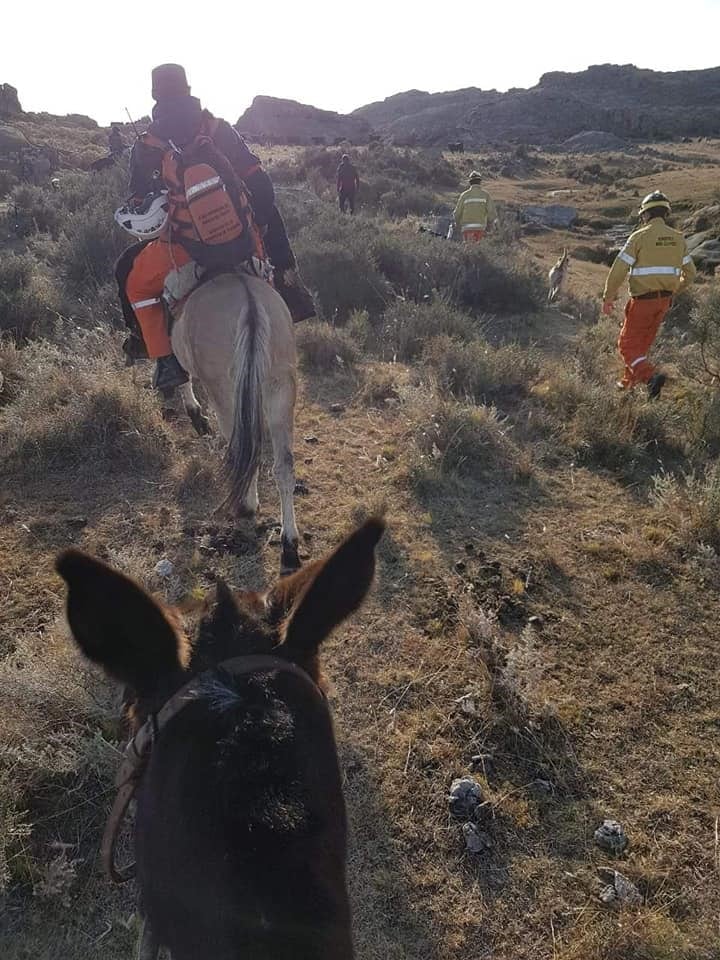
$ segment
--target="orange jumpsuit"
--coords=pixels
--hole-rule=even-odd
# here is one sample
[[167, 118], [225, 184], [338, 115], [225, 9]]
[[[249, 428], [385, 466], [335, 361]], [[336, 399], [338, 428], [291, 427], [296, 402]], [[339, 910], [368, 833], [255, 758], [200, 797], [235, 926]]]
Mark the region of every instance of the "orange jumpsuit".
[[159, 238], [146, 245], [135, 258], [127, 280], [126, 288], [128, 296], [141, 329], [149, 357], [153, 359], [168, 356], [172, 351], [161, 296], [166, 278], [170, 271], [189, 263], [191, 258], [181, 245], [169, 243], [167, 239]]
[[608, 275], [604, 293], [604, 301], [614, 301], [625, 278], [628, 274], [630, 298], [625, 308], [625, 318], [618, 340], [618, 349], [624, 363], [623, 387], [631, 388], [640, 383], [648, 383], [656, 369], [647, 357], [664, 317], [671, 305], [673, 294], [686, 288], [694, 279], [696, 270], [682, 234], [669, 226], [662, 217], [653, 217], [650, 221], [632, 234], [618, 255]]

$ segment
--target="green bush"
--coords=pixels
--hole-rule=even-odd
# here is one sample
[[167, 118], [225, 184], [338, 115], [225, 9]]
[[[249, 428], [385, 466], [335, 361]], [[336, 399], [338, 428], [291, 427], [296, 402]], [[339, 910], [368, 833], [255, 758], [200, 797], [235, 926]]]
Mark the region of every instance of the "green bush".
[[319, 240], [303, 231], [296, 245], [296, 253], [301, 266], [305, 282], [315, 293], [321, 316], [327, 320], [342, 322], [356, 309], [365, 309], [373, 316], [381, 313], [390, 294], [387, 282], [378, 271], [370, 252], [360, 239], [347, 238], [347, 243], [328, 240]]
[[477, 321], [469, 315], [459, 311], [445, 301], [439, 299], [433, 302], [417, 304], [411, 301], [398, 301], [389, 307], [383, 317], [380, 337], [376, 349], [379, 355], [384, 359], [408, 362], [420, 357], [429, 340], [445, 335], [459, 341], [470, 341], [479, 333]]
[[299, 355], [304, 368], [316, 371], [327, 371], [352, 365], [358, 360], [359, 354], [357, 347], [348, 333], [325, 322], [317, 321], [311, 321], [301, 324], [297, 331], [296, 338]]
[[484, 402], [526, 392], [538, 372], [539, 367], [531, 352], [515, 345], [509, 345], [496, 348], [484, 341], [477, 339], [462, 343], [447, 336], [440, 336], [427, 341], [422, 357], [437, 375], [441, 388], [458, 398]]
[[432, 191], [414, 185], [401, 184], [383, 193], [379, 198], [379, 203], [388, 216], [396, 218], [401, 218], [411, 214], [420, 215], [430, 213], [435, 202], [435, 196]]
[[18, 255], [11, 252], [0, 258], [0, 330], [9, 331], [19, 338], [25, 338], [39, 334], [57, 313], [59, 308], [59, 298], [55, 288], [47, 277], [42, 272], [39, 264], [31, 254]]
[[10, 198], [9, 216], [17, 235], [26, 237], [36, 233], [49, 233], [53, 238], [57, 237], [63, 217], [62, 206], [59, 197], [49, 190], [29, 184], [24, 184], [13, 188]]

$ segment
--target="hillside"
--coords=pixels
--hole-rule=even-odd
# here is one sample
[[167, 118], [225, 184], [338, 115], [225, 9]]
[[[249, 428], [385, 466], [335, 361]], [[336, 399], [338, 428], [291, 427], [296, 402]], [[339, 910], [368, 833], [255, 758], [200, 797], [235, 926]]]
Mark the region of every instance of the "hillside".
[[[679, 298], [655, 350], [672, 379], [658, 403], [615, 391], [617, 318], [598, 318], [598, 294], [615, 239], [627, 231], [638, 196], [662, 185], [695, 231], [710, 228], [720, 151], [717, 144], [664, 144], [648, 155], [584, 158], [497, 149], [462, 157], [376, 144], [350, 151], [362, 174], [361, 210], [350, 220], [337, 212], [333, 178], [340, 150], [257, 147], [272, 176], [304, 277], [316, 293], [321, 318], [296, 326], [301, 386], [296, 415], [297, 508], [304, 562], [322, 556], [362, 516], [385, 507], [388, 524], [373, 594], [323, 648], [351, 827], [349, 870], [358, 960], [718, 960], [717, 734], [720, 729], [720, 469], [720, 406], [715, 371], [720, 367], [720, 292], [710, 270], [690, 297]], [[278, 575], [278, 497], [267, 456], [261, 472], [261, 511], [255, 523], [214, 512], [224, 493], [220, 439], [196, 437], [182, 413], [149, 390], [149, 368], [124, 368], [112, 264], [127, 239], [109, 219], [126, 186], [125, 169], [99, 173], [61, 170], [57, 186], [12, 187], [0, 235], [0, 483], [0, 955], [6, 960], [128, 960], [138, 931], [137, 889], [112, 887], [99, 871], [98, 853], [122, 746], [118, 693], [75, 653], [63, 622], [64, 590], [52, 567], [56, 553], [73, 543], [136, 577], [192, 624], [194, 608], [213, 597], [217, 576], [236, 589], [269, 586]], [[502, 223], [481, 247], [466, 247], [419, 232], [420, 217], [449, 205], [475, 164], [484, 166]], [[542, 205], [559, 192], [579, 209], [574, 229], [528, 231], [516, 214], [522, 203]], [[453, 779], [472, 776], [485, 797], [476, 830], [450, 815], [447, 799]], [[571, 250], [570, 284], [556, 307], [545, 304], [544, 273], [565, 245]], [[605, 817], [620, 820], [631, 842], [617, 860], [595, 846], [592, 834]], [[606, 888], [616, 869], [635, 886], [629, 901], [611, 900]]]
[[296, 101], [256, 95], [251, 105], [238, 120], [236, 126], [246, 137], [263, 142], [273, 142], [293, 144], [333, 143], [344, 139], [357, 144], [367, 143], [372, 131], [369, 124], [362, 118], [319, 109]]
[[720, 68], [668, 73], [639, 69], [631, 65], [620, 66], [605, 64], [590, 67], [581, 73], [547, 73], [533, 89], [513, 89], [504, 94], [472, 88], [446, 93], [430, 94], [414, 90], [359, 108], [353, 115], [368, 121], [380, 134], [391, 137], [398, 143], [442, 144], [449, 140], [462, 139], [471, 146], [507, 139], [543, 144], [558, 142], [585, 130], [603, 130], [621, 137], [649, 139], [683, 136], [713, 136], [720, 133]]

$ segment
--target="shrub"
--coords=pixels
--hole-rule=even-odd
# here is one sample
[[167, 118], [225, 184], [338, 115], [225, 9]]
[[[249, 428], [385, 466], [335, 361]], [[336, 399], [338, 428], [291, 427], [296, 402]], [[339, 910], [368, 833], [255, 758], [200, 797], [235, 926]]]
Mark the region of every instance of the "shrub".
[[304, 230], [295, 248], [306, 284], [315, 292], [322, 317], [328, 320], [344, 322], [353, 310], [362, 308], [375, 315], [382, 312], [390, 292], [385, 280], [378, 271], [370, 253], [359, 238], [346, 244], [341, 241], [315, 241]]
[[38, 334], [49, 321], [56, 315], [59, 305], [57, 293], [49, 278], [42, 273], [40, 266], [31, 254], [18, 255], [11, 253], [0, 258], [0, 331], [10, 331], [19, 338], [24, 338]]
[[365, 372], [363, 384], [359, 395], [362, 402], [370, 406], [384, 406], [387, 400], [398, 400], [398, 393], [396, 379], [393, 371], [383, 367], [369, 367]]
[[424, 461], [424, 471], [436, 472], [442, 475], [454, 475], [460, 477], [469, 477], [508, 466], [508, 462], [515, 454], [514, 448], [508, 437], [509, 426], [494, 407], [477, 406], [448, 401], [439, 401], [423, 410], [422, 419], [415, 432], [415, 440]]
[[435, 201], [435, 194], [431, 191], [414, 185], [401, 184], [383, 193], [379, 198], [379, 202], [385, 212], [391, 217], [404, 217], [410, 214], [422, 215], [431, 211]]
[[20, 236], [26, 237], [38, 232], [51, 234], [53, 238], [57, 237], [62, 220], [62, 212], [59, 198], [47, 190], [38, 186], [23, 184], [15, 188], [11, 193], [9, 213], [15, 232]]
[[677, 528], [685, 545], [705, 544], [720, 553], [720, 467], [714, 462], [700, 474], [688, 474], [681, 479], [675, 475], [662, 473], [654, 476], [651, 500], [657, 508], [662, 509]]
[[154, 397], [132, 384], [129, 375], [115, 372], [109, 380], [106, 359], [108, 352], [118, 348], [108, 336], [97, 333], [82, 334], [66, 325], [65, 343], [60, 348], [45, 340], [30, 344], [22, 351], [23, 364], [15, 398], [4, 407], [0, 438], [0, 460], [5, 471], [31, 479], [57, 471], [95, 476], [100, 473], [135, 473], [145, 470], [155, 471], [168, 464], [172, 439]]
[[301, 361], [306, 368], [315, 371], [327, 371], [353, 365], [357, 360], [359, 355], [357, 347], [347, 332], [336, 328], [325, 322], [310, 322], [303, 323], [297, 333], [297, 345]]
[[443, 335], [462, 341], [468, 341], [474, 338], [479, 331], [479, 325], [476, 320], [442, 300], [420, 304], [412, 302], [398, 301], [386, 310], [383, 318], [379, 342], [377, 346], [379, 354], [386, 359], [408, 362], [419, 357], [430, 339]]
[[525, 392], [538, 372], [538, 365], [531, 352], [512, 344], [495, 348], [484, 341], [476, 339], [466, 343], [462, 343], [445, 336], [432, 338], [426, 345], [422, 356], [437, 375], [442, 388], [458, 398], [484, 402], [491, 398], [496, 400], [509, 394]]

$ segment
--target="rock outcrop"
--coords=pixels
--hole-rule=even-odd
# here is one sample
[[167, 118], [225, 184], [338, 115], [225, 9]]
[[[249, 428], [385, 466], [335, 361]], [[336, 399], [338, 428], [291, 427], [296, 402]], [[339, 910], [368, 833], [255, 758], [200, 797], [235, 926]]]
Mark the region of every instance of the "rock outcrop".
[[471, 148], [498, 141], [516, 140], [544, 145], [558, 143], [585, 131], [602, 131], [624, 139], [644, 140], [720, 135], [720, 68], [669, 73], [640, 69], [632, 65], [605, 65], [591, 67], [580, 73], [547, 73], [533, 89], [512, 89], [505, 93], [474, 88], [435, 94], [414, 90], [360, 108], [352, 114], [369, 122], [379, 134], [392, 138], [399, 144], [441, 145], [459, 139]]
[[238, 119], [237, 128], [244, 136], [263, 141], [296, 144], [331, 144], [344, 140], [357, 144], [367, 143], [372, 133], [371, 125], [363, 118], [320, 109], [294, 101], [258, 95], [246, 112]]
[[9, 117], [19, 115], [23, 112], [20, 103], [17, 89], [10, 84], [4, 83], [0, 85], [0, 117]]

